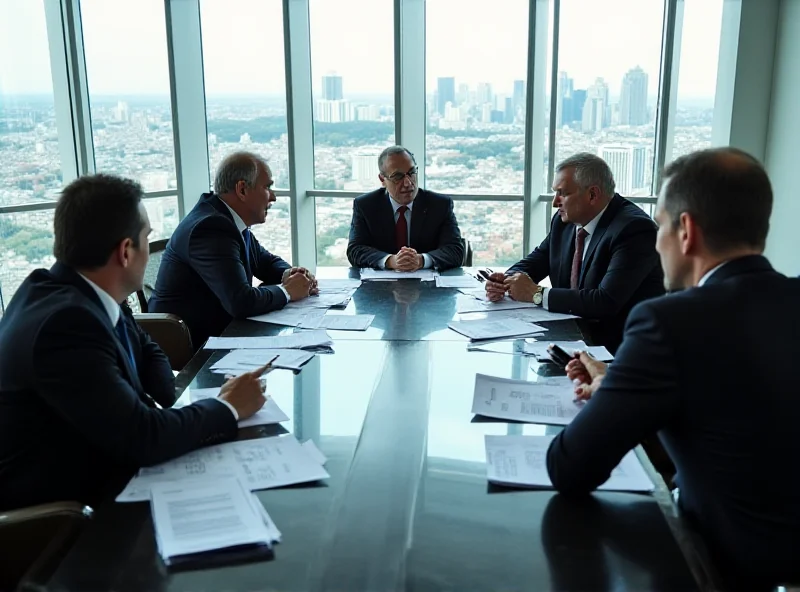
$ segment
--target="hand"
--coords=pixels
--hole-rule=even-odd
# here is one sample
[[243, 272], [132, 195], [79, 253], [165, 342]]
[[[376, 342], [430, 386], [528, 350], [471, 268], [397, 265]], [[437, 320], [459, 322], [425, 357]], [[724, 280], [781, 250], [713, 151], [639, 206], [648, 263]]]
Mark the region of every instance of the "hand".
[[424, 266], [424, 260], [423, 256], [418, 254], [415, 250], [409, 247], [402, 247], [397, 254], [389, 257], [386, 264], [387, 268], [394, 269], [401, 271], [410, 272], [416, 271]]
[[262, 408], [266, 401], [264, 393], [265, 385], [259, 377], [269, 368], [270, 363], [258, 369], [227, 380], [222, 386], [219, 397], [232, 405], [237, 412], [240, 420], [249, 418]]
[[501, 273], [492, 273], [486, 282], [485, 287], [488, 300], [492, 302], [497, 302], [503, 299], [508, 288], [504, 283], [506, 276]]
[[573, 382], [578, 381], [579, 384], [575, 387], [575, 393], [577, 398], [583, 400], [587, 400], [598, 390], [607, 371], [607, 365], [596, 360], [585, 352], [580, 352], [579, 357], [570, 361], [566, 367], [567, 375]]
[[532, 302], [534, 293], [538, 290], [538, 285], [525, 273], [518, 273], [506, 278], [504, 282], [508, 289], [510, 298], [520, 302]]
[[290, 301], [295, 301], [303, 299], [309, 295], [311, 288], [312, 282], [306, 274], [302, 273], [295, 273], [293, 274], [285, 275], [282, 285], [286, 290], [289, 293]]

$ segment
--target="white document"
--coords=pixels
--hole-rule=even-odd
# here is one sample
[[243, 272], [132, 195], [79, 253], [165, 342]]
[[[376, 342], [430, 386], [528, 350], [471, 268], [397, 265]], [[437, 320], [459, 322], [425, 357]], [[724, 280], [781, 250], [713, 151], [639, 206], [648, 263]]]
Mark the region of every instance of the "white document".
[[361, 280], [349, 278], [335, 279], [318, 279], [318, 287], [320, 294], [340, 292], [347, 292], [351, 294], [358, 288], [361, 286]]
[[587, 346], [583, 340], [575, 341], [535, 341], [528, 339], [524, 346], [524, 353], [535, 356], [538, 360], [550, 360], [551, 358], [547, 350], [548, 346], [552, 343], [560, 347], [570, 354], [576, 351], [584, 351], [588, 353], [598, 360], [605, 362], [612, 361], [615, 357], [603, 346]]
[[524, 422], [560, 425], [567, 425], [578, 413], [585, 403], [581, 401], [575, 402], [574, 387], [567, 377], [556, 377], [537, 382], [499, 378], [477, 373], [474, 390], [472, 412], [483, 416]]
[[294, 309], [327, 308], [339, 306], [346, 306], [350, 299], [349, 293], [336, 292], [309, 296], [297, 301], [292, 301], [285, 305], [284, 309]]
[[287, 335], [252, 337], [210, 337], [206, 343], [204, 349], [299, 349], [327, 346], [331, 346], [333, 342], [325, 330], [314, 330], [297, 332]]
[[[553, 488], [546, 467], [546, 456], [547, 450], [554, 436], [513, 435], [507, 436], [485, 435], [487, 467], [487, 477], [490, 482], [511, 486]], [[597, 489], [603, 490], [639, 492], [652, 492], [655, 487], [632, 449], [623, 458], [619, 465], [613, 470], [609, 479]]]
[[243, 545], [258, 545], [271, 546], [272, 534], [252, 502], [249, 493], [236, 478], [219, 480], [187, 481], [155, 484], [151, 487], [151, 506], [157, 544], [160, 553], [167, 564], [171, 564], [171, 558]]
[[304, 324], [299, 327], [304, 328], [321, 328], [335, 330], [364, 331], [370, 326], [374, 319], [374, 315], [368, 314], [363, 314], [349, 315], [341, 314], [339, 315], [326, 315], [318, 319], [315, 319], [308, 324]]
[[475, 277], [469, 274], [462, 275], [440, 275], [435, 277], [436, 287], [441, 288], [456, 288], [469, 290], [470, 289], [479, 289], [483, 286]]
[[312, 459], [316, 462], [321, 465], [325, 465], [328, 459], [324, 455], [318, 448], [313, 441], [309, 439], [302, 444], [303, 447]]
[[474, 340], [487, 339], [497, 339], [509, 337], [525, 336], [547, 331], [544, 327], [514, 319], [487, 319], [464, 321], [451, 321], [448, 325], [449, 328]]
[[271, 518], [255, 492], [250, 493], [252, 503], [257, 513], [262, 519], [268, 530], [272, 542], [280, 542], [282, 538], [282, 534]]
[[440, 274], [432, 269], [422, 269], [412, 272], [406, 272], [391, 270], [379, 270], [364, 268], [360, 272], [362, 281], [381, 280], [419, 279], [423, 281], [432, 281]]
[[[236, 375], [253, 370], [265, 364], [271, 356], [276, 358], [272, 361], [272, 367], [294, 370], [299, 370], [316, 354], [304, 350], [290, 349], [268, 349], [264, 350], [252, 349], [245, 349], [241, 350], [233, 350], [211, 366], [212, 372], [219, 374], [227, 374]], [[234, 370], [237, 372], [222, 372], [222, 370]]]
[[[492, 302], [468, 295], [462, 293], [457, 300], [457, 312], [459, 313], [504, 311], [514, 309], [541, 308], [531, 302], [520, 302], [512, 299], [507, 296], [502, 300], [498, 302]], [[542, 319], [546, 321], [552, 319]]]
[[239, 478], [249, 490], [258, 490], [314, 481], [329, 478], [328, 472], [308, 454], [292, 434], [282, 436], [230, 442], [197, 450], [162, 464], [151, 467], [143, 467], [131, 480], [117, 498], [118, 502], [147, 501], [150, 497], [150, 488], [155, 483], [180, 481], [199, 477], [222, 478], [226, 477]]
[[[275, 424], [289, 420], [289, 418], [271, 397], [267, 397], [266, 402], [262, 408], [251, 417], [243, 420], [238, 420], [238, 426], [241, 428], [259, 425], [266, 425]], [[207, 398], [213, 398], [217, 397], [220, 391], [220, 387], [213, 387], [215, 388], [190, 389], [190, 401], [195, 402]]]
[[275, 311], [261, 315], [249, 317], [249, 320], [279, 325], [297, 327], [301, 325], [305, 322], [309, 322], [322, 317], [326, 314], [325, 308], [290, 308], [288, 307], [281, 310]]

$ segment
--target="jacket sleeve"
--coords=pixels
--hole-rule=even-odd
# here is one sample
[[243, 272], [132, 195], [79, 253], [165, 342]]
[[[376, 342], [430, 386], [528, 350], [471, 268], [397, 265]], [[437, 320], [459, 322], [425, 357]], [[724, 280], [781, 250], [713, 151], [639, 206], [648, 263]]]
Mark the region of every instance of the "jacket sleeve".
[[277, 286], [269, 286], [253, 287], [249, 282], [242, 260], [241, 246], [224, 221], [218, 217], [210, 217], [198, 224], [193, 230], [189, 240], [189, 254], [192, 267], [209, 287], [219, 300], [226, 312], [234, 318], [240, 319], [262, 314], [282, 308], [287, 303], [285, 295]]
[[371, 234], [367, 222], [357, 198], [353, 202], [353, 212], [347, 252], [348, 259], [352, 266], [362, 268], [368, 268], [377, 267], [380, 261], [391, 253], [384, 252], [371, 246]]
[[464, 256], [464, 246], [461, 240], [461, 235], [454, 211], [453, 200], [448, 197], [447, 204], [447, 209], [444, 220], [440, 226], [437, 244], [437, 248], [426, 253], [432, 258], [436, 268], [442, 270], [461, 267]]
[[525, 273], [530, 276], [533, 281], [537, 283], [550, 275], [550, 243], [555, 216], [551, 224], [551, 231], [545, 238], [540, 245], [524, 258], [515, 264], [506, 271], [507, 276], [516, 273]]
[[584, 317], [598, 319], [615, 316], [625, 307], [646, 278], [659, 263], [655, 245], [657, 231], [655, 226], [650, 220], [638, 219], [629, 223], [617, 238], [612, 239], [611, 258], [606, 272], [597, 288], [573, 290], [564, 288], [551, 288], [548, 294], [550, 311], [575, 314]]
[[145, 404], [121, 373], [113, 336], [97, 317], [81, 307], [72, 307], [59, 310], [44, 321], [36, 337], [33, 354], [37, 393], [51, 410], [69, 423], [78, 434], [122, 463], [144, 466], [160, 463], [203, 446], [233, 439], [237, 433], [237, 424], [232, 413], [222, 402], [211, 399], [177, 409], [156, 409]]
[[675, 352], [665, 337], [663, 325], [650, 305], [646, 302], [635, 307], [627, 322], [624, 340], [599, 389], [569, 425], [553, 439], [547, 454], [547, 468], [554, 487], [564, 493], [587, 493], [605, 482], [627, 452], [677, 417], [681, 405], [679, 380]]
[[267, 285], [276, 285], [281, 283], [284, 271], [291, 268], [291, 265], [280, 257], [269, 252], [261, 245], [253, 234], [252, 239], [255, 246], [256, 262], [253, 275]]
[[130, 311], [123, 307], [123, 313], [128, 319], [128, 326], [134, 328], [131, 333], [138, 342], [140, 355], [136, 362], [139, 379], [146, 393], [155, 401], [164, 408], [172, 407], [176, 400], [174, 376], [169, 360], [162, 350], [138, 324]]

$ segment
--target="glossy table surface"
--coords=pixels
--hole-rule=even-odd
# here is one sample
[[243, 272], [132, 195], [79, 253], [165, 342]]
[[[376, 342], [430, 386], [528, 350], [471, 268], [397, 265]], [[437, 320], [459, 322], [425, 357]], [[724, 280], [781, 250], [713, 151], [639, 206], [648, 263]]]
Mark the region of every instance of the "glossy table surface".
[[[557, 369], [518, 355], [467, 351], [465, 340], [445, 327], [455, 313], [455, 290], [435, 288], [431, 283], [408, 280], [363, 284], [346, 311], [375, 313], [375, 325], [366, 332], [334, 332], [334, 354], [316, 356], [297, 374], [278, 369], [269, 375], [268, 392], [291, 419], [280, 426], [242, 429], [241, 438], [263, 437], [289, 430], [301, 440], [313, 439], [328, 458], [329, 480], [315, 484], [257, 492], [283, 535], [273, 560], [182, 572], [168, 572], [156, 552], [148, 504], [107, 504], [96, 508], [96, 515], [47, 585], [50, 590], [259, 590], [303, 591], [632, 590], [694, 590], [704, 586], [704, 562], [678, 519], [662, 481], [654, 495], [600, 493], [574, 500], [548, 491], [525, 491], [496, 488], [486, 483], [484, 434], [553, 434], [557, 428], [477, 419], [470, 413], [475, 373], [531, 380]], [[201, 352], [179, 378], [195, 387], [221, 385], [222, 378], [206, 369], [225, 352]], [[247, 321], [233, 323], [225, 335], [265, 335], [288, 329]], [[547, 339], [581, 338], [574, 321], [550, 323]], [[391, 295], [403, 292], [403, 304]]]

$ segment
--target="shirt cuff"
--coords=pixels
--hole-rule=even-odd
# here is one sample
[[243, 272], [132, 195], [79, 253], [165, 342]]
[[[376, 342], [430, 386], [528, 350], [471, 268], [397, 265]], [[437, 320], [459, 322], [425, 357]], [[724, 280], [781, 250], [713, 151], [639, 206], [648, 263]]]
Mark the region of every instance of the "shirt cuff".
[[291, 298], [287, 290], [280, 284], [277, 285], [284, 294], [286, 298], [287, 303], [291, 301]]
[[378, 267], [381, 269], [386, 269], [386, 263], [391, 255], [387, 255], [382, 259], [378, 262]]
[[549, 290], [550, 288], [545, 287], [542, 294], [543, 298], [542, 302], [542, 306], [545, 310], [549, 310]]
[[235, 419], [238, 423], [239, 417], [238, 413], [237, 411], [232, 404], [231, 404], [227, 401], [217, 397], [217, 400], [229, 408]]
[[423, 256], [424, 263], [423, 268], [425, 269], [429, 269], [433, 267], [433, 261], [431, 256], [426, 253], [426, 254], [421, 255]]

